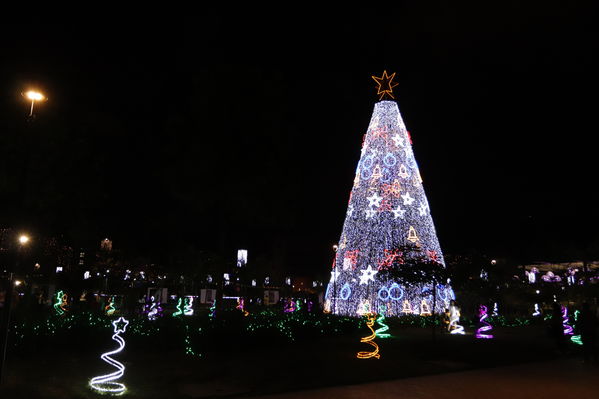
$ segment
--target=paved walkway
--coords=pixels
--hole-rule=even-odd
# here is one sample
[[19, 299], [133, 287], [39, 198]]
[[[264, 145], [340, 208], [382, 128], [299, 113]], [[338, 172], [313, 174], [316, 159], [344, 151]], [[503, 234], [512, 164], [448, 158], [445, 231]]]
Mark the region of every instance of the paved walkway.
[[587, 365], [576, 359], [565, 359], [563, 360], [524, 364], [515, 366], [483, 369], [373, 383], [335, 387], [263, 396], [252, 398], [275, 399], [323, 398], [366, 399], [406, 398], [413, 399], [458, 399], [462, 398], [485, 399], [505, 398], [512, 399], [552, 398], [567, 399], [599, 399], [599, 365]]

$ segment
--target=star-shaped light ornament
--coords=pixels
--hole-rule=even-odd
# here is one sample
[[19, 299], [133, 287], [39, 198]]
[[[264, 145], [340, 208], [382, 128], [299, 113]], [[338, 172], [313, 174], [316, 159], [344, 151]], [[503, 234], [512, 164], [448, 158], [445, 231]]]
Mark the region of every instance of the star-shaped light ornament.
[[368, 281], [374, 281], [374, 275], [379, 272], [377, 271], [379, 270], [373, 269], [372, 268], [370, 264], [366, 269], [362, 269], [361, 271], [362, 275], [358, 278], [360, 278], [360, 285], [364, 284], [368, 284]]
[[401, 197], [403, 200], [404, 205], [410, 205], [416, 200], [410, 196], [409, 192], [405, 193], [407, 194], [401, 195]]
[[397, 208], [392, 210], [392, 211], [394, 215], [394, 219], [401, 218], [403, 218], [404, 214], [405, 214], [406, 210], [402, 209], [401, 208], [399, 204], [398, 204]]
[[393, 82], [394, 76], [395, 78], [395, 73], [388, 75], [385, 69], [381, 77], [377, 77], [373, 75], [372, 77], [378, 85], [377, 89], [377, 93], [380, 97], [379, 100], [383, 100], [387, 96], [392, 99], [394, 99], [392, 92], [393, 88], [399, 84]]
[[371, 209], [367, 209], [366, 211], [365, 209], [365, 217], [368, 219], [372, 218], [376, 214], [376, 210]]
[[369, 206], [372, 207], [379, 207], [383, 198], [384, 197], [380, 197], [376, 192], [372, 195], [368, 197], [367, 196], [367, 200], [369, 201]]
[[128, 320], [124, 319], [124, 317], [120, 317], [120, 318], [112, 322], [114, 328], [114, 332], [115, 334], [124, 333], [129, 322]]

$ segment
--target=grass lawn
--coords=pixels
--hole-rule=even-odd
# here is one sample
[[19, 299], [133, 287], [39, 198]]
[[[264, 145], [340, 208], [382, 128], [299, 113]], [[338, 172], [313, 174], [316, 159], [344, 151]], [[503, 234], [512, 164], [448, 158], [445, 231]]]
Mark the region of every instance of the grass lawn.
[[[310, 388], [357, 383], [512, 364], [556, 358], [555, 344], [547, 336], [544, 326], [497, 327], [492, 332], [496, 335], [494, 340], [476, 340], [471, 327], [464, 336], [446, 334], [439, 329], [433, 343], [431, 329], [411, 326], [391, 326], [392, 338], [376, 340], [380, 347], [381, 359], [356, 359], [356, 352], [369, 350], [370, 346], [360, 342], [360, 337], [368, 335], [367, 327], [334, 336], [305, 337], [291, 342], [266, 336], [253, 340], [243, 339], [249, 332], [230, 330], [227, 334], [206, 336], [198, 357], [189, 356], [179, 349], [142, 340], [124, 333], [123, 338], [128, 342], [125, 351], [113, 357], [126, 365], [125, 375], [120, 381], [127, 385], [128, 390], [125, 396], [131, 398], [202, 398], [222, 396], [248, 396]], [[116, 370], [98, 358], [100, 353], [117, 348], [108, 329], [105, 334], [95, 333], [80, 339], [71, 339], [29, 350], [17, 348], [10, 351], [3, 385], [0, 389], [0, 398], [96, 398], [101, 397], [89, 389], [87, 383], [91, 377], [112, 372]], [[579, 349], [571, 345], [573, 351]]]

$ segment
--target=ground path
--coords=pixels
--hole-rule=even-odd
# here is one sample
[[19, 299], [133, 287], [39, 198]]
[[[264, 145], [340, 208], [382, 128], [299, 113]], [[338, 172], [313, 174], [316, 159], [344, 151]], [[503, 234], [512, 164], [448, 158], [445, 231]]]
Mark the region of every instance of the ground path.
[[599, 365], [586, 365], [577, 357], [543, 362], [457, 372], [354, 385], [341, 386], [256, 397], [253, 399], [282, 399], [309, 398], [314, 399], [325, 398], [329, 399], [336, 398], [384, 399], [388, 398], [433, 399], [479, 398], [490, 399], [500, 398], [517, 399], [523, 398], [595, 399], [599, 398]]

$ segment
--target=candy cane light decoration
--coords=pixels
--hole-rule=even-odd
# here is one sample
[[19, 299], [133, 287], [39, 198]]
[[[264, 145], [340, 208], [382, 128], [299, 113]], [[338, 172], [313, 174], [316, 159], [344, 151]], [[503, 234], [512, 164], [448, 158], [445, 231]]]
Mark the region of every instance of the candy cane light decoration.
[[114, 328], [114, 332], [112, 339], [118, 343], [119, 347], [114, 350], [101, 355], [101, 359], [117, 369], [115, 372], [105, 375], [95, 377], [91, 379], [89, 383], [90, 387], [100, 393], [104, 393], [116, 395], [122, 395], [126, 390], [125, 385], [116, 381], [124, 375], [125, 366], [119, 362], [111, 358], [110, 356], [120, 353], [125, 346], [125, 340], [118, 334], [124, 333], [129, 322], [121, 316], [120, 318], [112, 322]]

